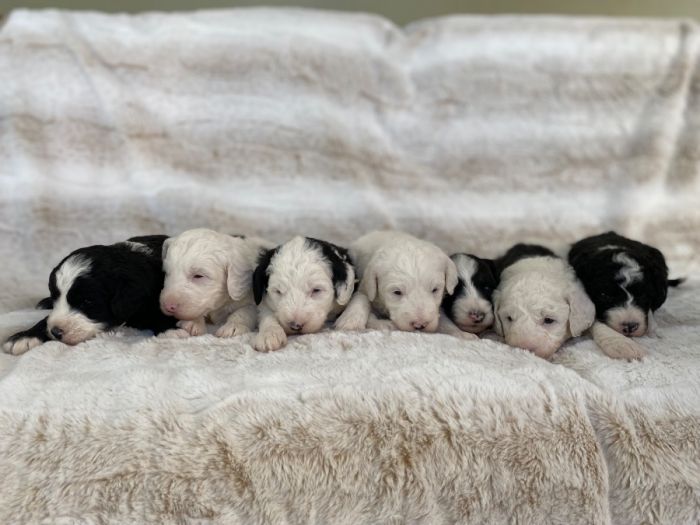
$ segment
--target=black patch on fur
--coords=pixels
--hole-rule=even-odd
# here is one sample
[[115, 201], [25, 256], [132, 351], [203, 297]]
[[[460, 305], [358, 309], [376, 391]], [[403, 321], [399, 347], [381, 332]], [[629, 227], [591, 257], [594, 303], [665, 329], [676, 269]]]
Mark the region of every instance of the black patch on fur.
[[[471, 281], [473, 285], [483, 298], [491, 302], [493, 293], [498, 284], [498, 279], [496, 270], [495, 261], [478, 257], [472, 254], [453, 254], [450, 258], [461, 255], [471, 258], [477, 263], [477, 270], [473, 275]], [[455, 320], [453, 309], [455, 301], [466, 295], [466, 284], [461, 275], [458, 279], [458, 283], [453, 293], [445, 295], [442, 302], [442, 307], [447, 316], [453, 321]]]
[[37, 303], [35, 307], [36, 309], [45, 310], [49, 310], [53, 308], [53, 301], [51, 297], [46, 297], [41, 300]]
[[495, 260], [494, 263], [496, 269], [497, 277], [499, 278], [504, 269], [525, 258], [547, 256], [557, 258], [557, 256], [549, 249], [543, 246], [539, 245], [518, 243], [512, 247], [503, 255]]
[[[638, 263], [644, 277], [627, 286], [627, 290], [632, 297], [632, 304], [647, 312], [657, 310], [666, 299], [668, 286], [678, 284], [680, 280], [668, 281], [668, 270], [663, 254], [656, 248], [627, 238], [612, 231], [606, 233], [585, 238], [573, 244], [569, 252], [568, 259], [589, 296], [595, 305], [597, 318], [602, 321], [610, 309], [625, 305], [628, 300], [627, 295], [616, 278], [623, 265], [613, 260], [617, 254], [623, 253]], [[607, 246], [614, 246], [617, 248], [601, 249]]]
[[266, 292], [269, 280], [268, 269], [272, 259], [278, 251], [279, 247], [262, 251], [258, 259], [256, 268], [253, 274], [253, 294], [256, 305], [260, 304], [264, 295]]
[[[151, 330], [156, 334], [174, 327], [177, 320], [172, 317], [166, 316], [160, 311], [159, 298], [164, 280], [161, 257], [162, 245], [167, 237], [162, 235], [130, 238], [129, 241], [144, 244], [153, 251], [149, 254], [130, 248], [127, 244], [121, 243], [107, 246], [99, 245], [81, 248], [73, 252], [63, 259], [52, 271], [49, 280], [50, 297], [41, 301], [39, 305], [52, 307], [59, 294], [56, 284], [56, 273], [68, 258], [78, 256], [90, 262], [90, 269], [77, 278], [66, 294], [68, 304], [91, 320], [105, 324], [108, 329], [124, 325], [143, 330]], [[13, 340], [24, 336], [27, 332], [21, 332], [12, 336]], [[40, 322], [28, 332], [40, 330]], [[44, 319], [43, 331], [47, 330]]]
[[345, 283], [348, 275], [347, 269], [347, 265], [354, 265], [347, 249], [336, 245], [332, 243], [314, 238], [306, 237], [306, 244], [311, 248], [319, 248], [323, 256], [329, 263], [332, 274], [332, 279], [334, 288], [339, 283]]
[[13, 343], [18, 340], [24, 338], [38, 338], [40, 341], [45, 342], [51, 340], [48, 334], [47, 325], [48, 316], [37, 323], [30, 329], [13, 334], [12, 336], [8, 338], [7, 342]]

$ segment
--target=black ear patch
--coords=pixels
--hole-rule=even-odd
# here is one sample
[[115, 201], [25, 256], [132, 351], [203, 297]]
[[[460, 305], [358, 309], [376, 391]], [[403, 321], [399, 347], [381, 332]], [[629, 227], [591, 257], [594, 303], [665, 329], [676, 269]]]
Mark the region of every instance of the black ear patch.
[[323, 256], [329, 263], [331, 268], [333, 285], [334, 285], [336, 297], [338, 296], [337, 285], [345, 283], [348, 277], [348, 273], [347, 266], [353, 266], [352, 260], [347, 249], [336, 245], [332, 243], [314, 238], [306, 237], [306, 243], [311, 248], [317, 248], [321, 250]]
[[499, 279], [502, 272], [508, 267], [525, 258], [546, 256], [551, 257], [558, 257], [550, 249], [540, 245], [518, 243], [507, 250], [505, 254], [495, 260], [494, 263], [496, 277]]
[[256, 305], [260, 304], [265, 293], [266, 292], [269, 280], [268, 269], [272, 259], [276, 254], [279, 248], [278, 246], [276, 248], [264, 251], [262, 251], [258, 259], [256, 268], [253, 274], [253, 294]]

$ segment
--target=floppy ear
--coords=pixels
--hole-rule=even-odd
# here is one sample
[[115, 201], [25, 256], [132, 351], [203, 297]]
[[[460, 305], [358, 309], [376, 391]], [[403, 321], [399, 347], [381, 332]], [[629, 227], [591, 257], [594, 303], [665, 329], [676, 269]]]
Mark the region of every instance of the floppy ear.
[[376, 257], [372, 257], [369, 262], [361, 280], [360, 285], [360, 291], [368, 297], [369, 301], [374, 301], [378, 291], [378, 271]]
[[228, 255], [228, 260], [226, 264], [227, 280], [227, 289], [230, 297], [235, 301], [243, 300], [251, 291], [253, 273], [240, 250], [232, 250]]
[[347, 304], [350, 300], [353, 294], [355, 285], [355, 273], [353, 265], [348, 262], [345, 265], [345, 269], [346, 277], [344, 281], [334, 281], [335, 285], [336, 299], [337, 303], [342, 306]]
[[172, 241], [172, 238], [167, 238], [163, 243], [162, 248], [161, 257], [164, 261], [165, 260], [170, 242]]
[[644, 266], [643, 270], [646, 280], [649, 284], [647, 291], [649, 295], [651, 312], [661, 307], [667, 298], [668, 288], [668, 269], [663, 255], [658, 249], [650, 247], [648, 261]]
[[353, 265], [347, 249], [341, 247], [329, 242], [313, 238], [307, 237], [306, 242], [320, 249], [324, 258], [329, 262], [331, 269], [332, 279], [335, 291], [336, 300], [339, 305], [344, 305], [348, 303], [354, 291], [355, 274]]
[[573, 337], [578, 337], [595, 322], [595, 306], [586, 293], [582, 285], [578, 279], [571, 277], [574, 279], [570, 284], [566, 298], [570, 308], [569, 321], [569, 331]]
[[252, 277], [254, 299], [257, 306], [260, 304], [267, 289], [269, 279], [268, 272], [268, 268], [274, 255], [276, 254], [278, 248], [275, 248], [264, 252], [259, 258], [257, 267], [253, 273], [253, 279]]
[[458, 283], [458, 273], [456, 265], [452, 259], [445, 255], [446, 262], [445, 273], [445, 282], [446, 292], [451, 295]]
[[498, 290], [494, 291], [493, 299], [494, 321], [494, 329], [499, 336], [503, 337], [504, 335], [502, 325], [499, 314], [500, 300], [500, 294]]

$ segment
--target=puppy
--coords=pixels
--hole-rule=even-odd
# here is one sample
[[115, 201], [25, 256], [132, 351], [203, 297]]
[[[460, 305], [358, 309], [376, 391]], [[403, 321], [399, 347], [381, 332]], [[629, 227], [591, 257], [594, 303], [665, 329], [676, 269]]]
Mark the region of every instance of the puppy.
[[494, 318], [493, 314], [492, 295], [498, 284], [494, 260], [485, 259], [469, 254], [457, 253], [450, 257], [455, 263], [458, 274], [458, 283], [453, 294], [446, 294], [442, 303], [442, 308], [447, 318], [461, 330], [477, 334], [482, 332], [489, 328], [493, 323]]
[[579, 336], [592, 325], [595, 319], [595, 308], [570, 266], [546, 248], [540, 246], [517, 244], [495, 262], [500, 275], [500, 282], [494, 294], [495, 328], [498, 334], [504, 336], [506, 344], [526, 349], [547, 360], [570, 338]]
[[657, 249], [642, 243], [621, 236], [613, 231], [583, 239], [572, 245], [568, 258], [596, 308], [596, 318], [623, 335], [630, 337], [637, 337], [646, 334], [653, 314], [666, 300], [668, 287], [677, 285], [683, 280], [669, 280], [667, 267], [663, 254]]
[[254, 302], [259, 305], [259, 332], [253, 346], [259, 351], [274, 351], [285, 345], [289, 334], [300, 334], [313, 333], [322, 329], [329, 316], [335, 318], [352, 297], [355, 284], [355, 270], [351, 259], [346, 249], [327, 242], [307, 237], [295, 237], [289, 241], [260, 255], [253, 277]]
[[166, 236], [156, 235], [132, 238], [125, 242], [107, 246], [98, 245], [78, 249], [62, 260], [51, 272], [49, 280], [50, 297], [41, 301], [38, 306], [51, 309], [49, 315], [30, 329], [13, 335], [4, 345], [4, 351], [17, 355], [50, 340], [60, 341], [69, 345], [74, 345], [87, 340], [102, 332], [123, 325], [139, 329], [151, 330], [156, 334], [175, 327], [174, 320], [164, 315], [159, 308], [158, 299], [163, 283], [161, 252]]
[[257, 316], [252, 291], [252, 277], [258, 256], [273, 245], [264, 239], [229, 235], [206, 229], [192, 229], [167, 240], [163, 245], [163, 267], [165, 274], [164, 286], [160, 296], [160, 304], [162, 312], [178, 319], [177, 325], [181, 330], [174, 335], [182, 336], [206, 334], [206, 321], [221, 325], [215, 333], [219, 337], [230, 337], [240, 335], [254, 330], [257, 322]]
[[[360, 330], [365, 328], [394, 329], [409, 331], [436, 332], [439, 328], [447, 333], [466, 338], [476, 338], [473, 334], [462, 332], [451, 323], [445, 324], [446, 317], [440, 315], [440, 306], [445, 293], [453, 293], [458, 281], [457, 269], [454, 262], [444, 252], [434, 245], [405, 233], [392, 231], [378, 231], [367, 234], [355, 241], [350, 248], [350, 254], [355, 263], [357, 271], [361, 278], [358, 292], [336, 322], [336, 328], [342, 330]], [[372, 309], [380, 315], [375, 315]]]

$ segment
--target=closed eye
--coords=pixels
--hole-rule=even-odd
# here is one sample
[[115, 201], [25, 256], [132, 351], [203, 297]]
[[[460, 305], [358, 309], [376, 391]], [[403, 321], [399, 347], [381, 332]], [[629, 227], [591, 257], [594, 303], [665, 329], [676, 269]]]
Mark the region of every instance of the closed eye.
[[393, 295], [398, 296], [402, 296], [403, 294], [401, 290], [394, 290], [392, 291]]
[[432, 290], [432, 294], [437, 294], [439, 290], [439, 288], [438, 287], [434, 287]]
[[322, 289], [324, 288], [316, 287], [311, 290], [311, 297], [316, 296], [320, 294], [325, 290]]
[[550, 317], [546, 317], [543, 319], [543, 323], [547, 325], [550, 325], [556, 323], [556, 320]]
[[511, 317], [510, 315], [506, 317], [506, 319], [508, 322], [512, 322], [513, 321], [512, 316]]

